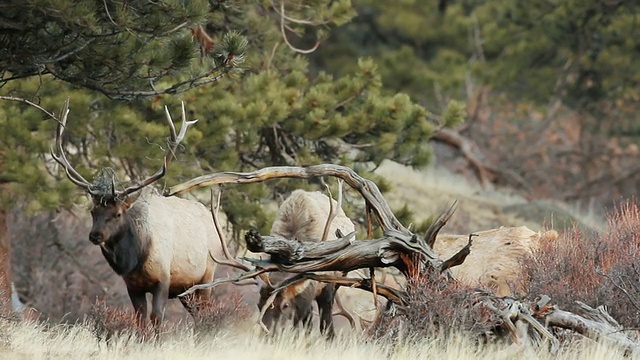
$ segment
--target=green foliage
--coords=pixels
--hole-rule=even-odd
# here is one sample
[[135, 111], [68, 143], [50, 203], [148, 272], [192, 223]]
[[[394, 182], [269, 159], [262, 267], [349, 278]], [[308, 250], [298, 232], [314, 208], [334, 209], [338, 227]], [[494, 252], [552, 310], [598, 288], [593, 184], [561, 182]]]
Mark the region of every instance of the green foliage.
[[335, 74], [342, 74], [352, 71], [351, 59], [362, 56], [370, 56], [380, 67], [381, 78], [388, 92], [406, 92], [413, 100], [428, 106], [433, 111], [441, 111], [435, 100], [442, 94], [461, 98], [464, 96], [463, 87], [468, 70], [469, 48], [468, 40], [470, 19], [467, 15], [461, 14], [460, 5], [452, 5], [445, 15], [437, 11], [438, 1], [426, 2], [411, 0], [396, 2], [373, 0], [353, 1], [358, 14], [354, 20], [333, 33], [327, 45], [311, 56], [315, 67], [326, 69]]
[[[35, 75], [52, 74], [57, 78], [75, 85], [101, 92], [112, 98], [129, 98], [153, 95], [157, 93], [176, 93], [188, 90], [201, 80], [208, 81], [211, 76], [224, 74], [239, 64], [244, 57], [246, 39], [236, 33], [215, 34], [214, 38], [223, 36], [223, 40], [212, 55], [215, 61], [198, 61], [200, 44], [193, 39], [191, 31], [204, 25], [213, 18], [212, 4], [207, 0], [195, 0], [191, 1], [171, 0], [154, 2], [138, 1], [124, 3], [118, 0], [98, 1], [84, 1], [80, 7], [75, 0], [12, 0], [3, 4], [0, 16], [0, 29], [3, 33], [0, 43], [4, 55], [0, 57], [0, 85], [13, 80]], [[231, 64], [223, 63], [219, 58], [228, 59], [230, 53], [235, 58]], [[168, 80], [166, 88], [153, 85]], [[190, 72], [200, 74], [199, 76], [188, 76]]]
[[[582, 119], [587, 129], [595, 132], [614, 127], [619, 132], [636, 132], [638, 98], [640, 75], [638, 71], [640, 30], [637, 25], [640, 6], [634, 2], [585, 2], [565, 0], [551, 2], [518, 0], [507, 3], [497, 0], [481, 1], [447, 2], [446, 10], [438, 9], [438, 2], [358, 0], [353, 2], [358, 14], [354, 21], [340, 28], [330, 39], [329, 44], [313, 55], [313, 65], [338, 75], [351, 70], [350, 59], [364, 55], [372, 57], [381, 67], [382, 80], [390, 90], [404, 92], [436, 113], [443, 112], [449, 99], [467, 100], [466, 86], [473, 84], [480, 86], [489, 85], [496, 92], [506, 94], [508, 101], [545, 105], [556, 99], [580, 112], [589, 113]], [[616, 111], [608, 111], [615, 105]]]
[[447, 108], [442, 116], [443, 120], [443, 126], [450, 127], [454, 127], [459, 124], [463, 122], [466, 116], [466, 105], [456, 100], [452, 100], [447, 104]]
[[[163, 108], [167, 106], [178, 126], [181, 100], [187, 104], [187, 118], [198, 120], [177, 152], [164, 181], [171, 184], [213, 171], [249, 171], [272, 165], [306, 165], [322, 163], [337, 163], [350, 166], [370, 178], [368, 171], [386, 158], [415, 166], [424, 166], [434, 157], [428, 141], [436, 127], [458, 121], [461, 107], [453, 103], [445, 124], [436, 124], [425, 109], [406, 95], [385, 90], [378, 62], [368, 57], [352, 58], [353, 70], [337, 76], [309, 70], [308, 57], [294, 52], [284, 42], [279, 22], [284, 19], [295, 34], [285, 33], [290, 41], [307, 41], [309, 30], [316, 30], [314, 37], [322, 39], [330, 25], [343, 24], [354, 15], [349, 1], [317, 1], [302, 6], [291, 3], [263, 3], [240, 1], [232, 4], [211, 2], [208, 12], [193, 4], [165, 2], [162, 9], [141, 5], [140, 13], [118, 7], [109, 12], [118, 26], [128, 30], [143, 12], [149, 16], [136, 28], [144, 34], [136, 37], [128, 31], [120, 32], [109, 40], [95, 40], [74, 60], [91, 65], [91, 72], [107, 83], [103, 84], [115, 92], [132, 90], [142, 83], [139, 74], [172, 69], [154, 84], [160, 88], [172, 87], [173, 81], [206, 74], [206, 64], [192, 61], [196, 48], [187, 31], [177, 30], [168, 37], [151, 36], [186, 22], [197, 26], [205, 23], [216, 49], [201, 61], [218, 66], [226, 64], [245, 71], [241, 78], [224, 77], [213, 84], [202, 79], [190, 92], [161, 94], [146, 100], [113, 101], [109, 97], [73, 86], [95, 89], [93, 85], [75, 81], [59, 82], [48, 76], [12, 82], [0, 90], [0, 95], [22, 96], [38, 102], [46, 109], [57, 109], [70, 97], [70, 113], [64, 141], [70, 161], [86, 179], [92, 180], [101, 168], [112, 168], [123, 183], [147, 177], [161, 166], [168, 130]], [[4, 102], [0, 124], [6, 130], [0, 135], [9, 147], [0, 151], [0, 178], [8, 177], [11, 191], [3, 201], [5, 207], [18, 196], [31, 200], [36, 208], [68, 205], [76, 201], [79, 193], [48, 155], [56, 124], [40, 111], [22, 104]], [[274, 212], [265, 210], [265, 200], [278, 198], [296, 188], [325, 189], [317, 183], [298, 180], [278, 180], [265, 184], [226, 186], [223, 192], [223, 210], [236, 229], [256, 228], [267, 232]], [[93, 9], [81, 10], [86, 18], [74, 13], [80, 23], [99, 15], [108, 23], [91, 31], [106, 31], [114, 26], [100, 1]], [[115, 59], [131, 59], [126, 66]], [[60, 0], [54, 8], [64, 8], [64, 1]], [[53, 181], [45, 172], [53, 173], [58, 181]], [[287, 18], [280, 19], [282, 5]], [[77, 72], [79, 78], [86, 79], [86, 73]], [[181, 8], [176, 12], [168, 11], [171, 6]], [[298, 23], [289, 19], [306, 19]]]

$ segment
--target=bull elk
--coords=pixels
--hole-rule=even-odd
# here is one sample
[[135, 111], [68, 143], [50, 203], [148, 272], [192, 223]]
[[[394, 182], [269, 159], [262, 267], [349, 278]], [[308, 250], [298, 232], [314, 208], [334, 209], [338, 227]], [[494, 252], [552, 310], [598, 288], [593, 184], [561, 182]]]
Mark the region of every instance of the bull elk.
[[[182, 125], [178, 135], [168, 109], [165, 110], [171, 134], [162, 167], [154, 174], [143, 181], [121, 190], [117, 190], [113, 176], [109, 179], [99, 178], [93, 184], [84, 179], [70, 164], [65, 154], [62, 139], [69, 111], [67, 100], [56, 131], [55, 150], [51, 151], [53, 157], [64, 169], [68, 178], [91, 196], [93, 203], [91, 214], [93, 223], [88, 239], [99, 248], [113, 270], [122, 277], [137, 316], [146, 322], [147, 314], [147, 293], [152, 293], [152, 307], [150, 318], [154, 325], [158, 325], [162, 320], [167, 299], [173, 298], [195, 284], [208, 282], [213, 279], [216, 264], [212, 259], [213, 254], [221, 253], [221, 243], [211, 221], [211, 213], [202, 203], [174, 197], [164, 197], [155, 193], [149, 186], [164, 176], [174, 151], [185, 136], [188, 127], [197, 121], [186, 121], [185, 107], [182, 103]], [[201, 289], [195, 295], [201, 299], [209, 298], [211, 289]], [[180, 298], [184, 307], [193, 315], [193, 309], [188, 298]]]

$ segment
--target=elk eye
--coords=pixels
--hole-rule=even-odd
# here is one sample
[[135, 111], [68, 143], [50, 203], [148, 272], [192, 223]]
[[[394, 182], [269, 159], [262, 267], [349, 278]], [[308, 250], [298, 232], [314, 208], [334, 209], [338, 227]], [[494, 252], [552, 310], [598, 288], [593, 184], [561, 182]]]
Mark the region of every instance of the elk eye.
[[289, 308], [290, 304], [288, 303], [283, 303], [282, 307], [284, 308], [282, 309], [286, 309]]
[[119, 218], [123, 215], [121, 214], [123, 213], [119, 212], [117, 213], [116, 214], [116, 218]]

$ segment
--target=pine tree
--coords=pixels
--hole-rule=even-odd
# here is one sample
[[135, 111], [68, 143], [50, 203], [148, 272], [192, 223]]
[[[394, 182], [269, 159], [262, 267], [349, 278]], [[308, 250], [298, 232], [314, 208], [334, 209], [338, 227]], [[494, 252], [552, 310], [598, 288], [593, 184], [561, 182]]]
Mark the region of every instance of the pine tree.
[[635, 184], [640, 178], [637, 168], [640, 129], [638, 117], [640, 82], [639, 71], [640, 28], [637, 24], [640, 8], [635, 1], [506, 1], [492, 0], [466, 1], [426, 1], [409, 0], [394, 2], [378, 0], [353, 0], [358, 14], [353, 21], [333, 31], [327, 43], [311, 56], [312, 71], [321, 71], [340, 76], [354, 71], [352, 57], [370, 56], [378, 66], [386, 91], [403, 92], [437, 116], [447, 114], [455, 100], [468, 102], [472, 122], [458, 128], [467, 147], [440, 132], [436, 133], [436, 139], [460, 149], [470, 149], [473, 141], [485, 156], [468, 155], [462, 151], [483, 184], [495, 183], [525, 189], [533, 197], [549, 196], [557, 200], [578, 200], [610, 202], [612, 198], [632, 196], [636, 193]]
[[[80, 87], [101, 92], [111, 98], [126, 99], [164, 94], [176, 94], [210, 82], [234, 69], [244, 57], [246, 39], [233, 31], [219, 32], [215, 50], [210, 38], [203, 33], [203, 27], [210, 21], [225, 14], [224, 2], [167, 0], [158, 2], [138, 1], [84, 1], [80, 4], [71, 0], [12, 0], [3, 4], [0, 16], [0, 47], [2, 51], [0, 85], [21, 78], [51, 74], [56, 78]], [[198, 44], [203, 52], [213, 52], [199, 63], [194, 61], [198, 54]], [[193, 41], [194, 36], [201, 41], [197, 43]]]
[[[427, 141], [436, 127], [460, 120], [461, 113], [452, 112], [448, 120], [434, 121], [426, 110], [406, 95], [385, 90], [377, 63], [369, 58], [352, 58], [353, 71], [337, 76], [309, 70], [307, 50], [325, 42], [336, 26], [348, 22], [354, 14], [349, 1], [318, 0], [306, 3], [237, 1], [232, 3], [210, 1], [204, 12], [195, 7], [175, 12], [166, 9], [183, 3], [167, 1], [157, 10], [142, 4], [139, 10], [109, 1], [109, 15], [124, 19], [112, 22], [100, 0], [90, 12], [76, 13], [70, 9], [69, 18], [79, 18], [76, 22], [62, 22], [72, 28], [88, 23], [88, 16], [103, 22], [91, 31], [118, 32], [112, 38], [94, 40], [75, 55], [52, 65], [56, 72], [30, 76], [28, 66], [20, 67], [4, 58], [0, 60], [14, 67], [1, 91], [8, 95], [28, 97], [47, 109], [58, 109], [66, 98], [71, 98], [71, 110], [65, 139], [73, 165], [89, 180], [102, 167], [112, 167], [122, 181], [142, 177], [153, 172], [160, 166], [167, 129], [163, 109], [166, 104], [177, 120], [181, 100], [187, 104], [188, 117], [198, 119], [171, 165], [165, 181], [170, 184], [205, 173], [224, 170], [245, 171], [272, 165], [306, 165], [327, 162], [345, 164], [364, 172], [388, 158], [415, 166], [425, 166], [433, 157]], [[45, 174], [54, 170], [54, 162], [47, 156], [56, 124], [35, 108], [7, 102], [0, 110], [3, 148], [0, 152], [0, 177], [9, 179], [12, 191], [3, 193], [5, 207], [18, 196], [28, 199], [34, 209], [54, 207], [74, 202], [78, 191], [59, 173], [54, 173], [58, 181]], [[265, 200], [299, 187], [312, 187], [299, 181], [283, 180], [257, 185], [225, 188], [223, 195], [224, 212], [238, 229], [252, 227], [267, 230], [271, 214], [265, 208]], [[208, 82], [208, 76], [175, 91], [157, 91], [153, 89], [168, 89], [219, 64], [231, 55], [245, 61], [231, 64], [239, 76], [216, 78], [216, 82]], [[202, 57], [195, 56], [201, 43], [194, 42], [190, 29], [204, 30], [213, 43], [223, 45]], [[147, 24], [132, 28], [126, 14], [118, 15], [117, 8], [131, 16], [144, 13]], [[156, 29], [167, 37], [149, 35], [135, 37], [126, 29]], [[85, 81], [87, 72], [103, 76], [98, 87]], [[162, 74], [150, 89], [145, 73]], [[49, 39], [59, 47], [64, 38]], [[174, 32], [167, 31], [186, 22], [184, 26]], [[63, 68], [72, 75], [59, 76]], [[64, 1], [57, 1], [59, 8], [64, 8]], [[190, 49], [183, 53], [176, 46]], [[186, 52], [190, 57], [178, 60]], [[83, 64], [83, 72], [74, 72]], [[43, 7], [51, 10], [53, 3]]]

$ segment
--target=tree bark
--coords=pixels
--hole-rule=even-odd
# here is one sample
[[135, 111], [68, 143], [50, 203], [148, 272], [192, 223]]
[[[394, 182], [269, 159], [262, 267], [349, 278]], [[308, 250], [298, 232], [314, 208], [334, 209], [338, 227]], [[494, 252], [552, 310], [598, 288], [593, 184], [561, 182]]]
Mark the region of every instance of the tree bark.
[[[6, 217], [7, 219], [7, 214], [4, 210], [0, 210], [0, 298], [9, 300], [11, 293], [11, 243], [7, 228]], [[10, 301], [6, 303], [10, 306]], [[0, 305], [4, 302], [0, 301]]]

